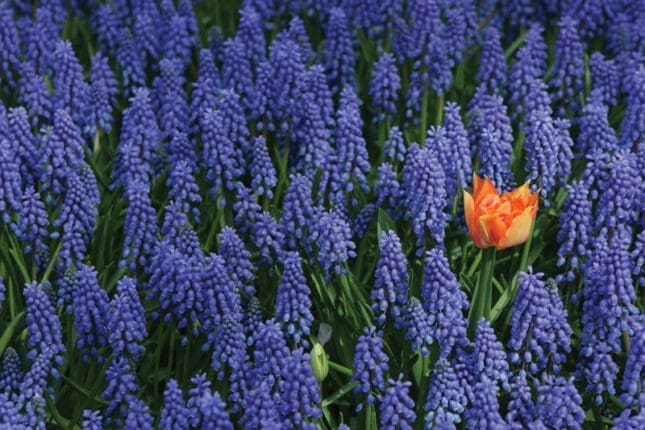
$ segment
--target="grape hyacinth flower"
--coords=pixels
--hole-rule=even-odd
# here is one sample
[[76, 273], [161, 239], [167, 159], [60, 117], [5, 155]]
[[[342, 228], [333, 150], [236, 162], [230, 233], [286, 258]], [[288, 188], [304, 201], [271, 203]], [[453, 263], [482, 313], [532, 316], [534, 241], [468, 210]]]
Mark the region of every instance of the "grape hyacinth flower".
[[150, 64], [159, 62], [160, 57], [160, 45], [161, 33], [158, 23], [161, 18], [157, 10], [156, 5], [149, 2], [143, 2], [144, 6], [139, 8], [140, 10], [134, 12], [134, 22], [130, 25], [134, 36], [134, 42], [137, 51], [142, 53], [141, 57], [141, 61], [146, 67]]
[[199, 401], [198, 409], [201, 416], [201, 422], [202, 428], [209, 428], [225, 430], [233, 430], [234, 427], [232, 423], [224, 401], [220, 397], [219, 393], [208, 390]]
[[51, 362], [53, 353], [50, 349], [46, 349], [33, 360], [31, 367], [27, 372], [21, 382], [16, 399], [16, 404], [24, 406], [25, 413], [24, 413], [26, 428], [33, 428], [44, 429], [45, 409], [45, 397], [48, 386], [48, 375], [53, 371]]
[[280, 221], [280, 228], [284, 235], [286, 244], [289, 249], [294, 250], [299, 249], [306, 252], [310, 252], [311, 248], [311, 239], [308, 233], [311, 219], [314, 217], [314, 211], [312, 199], [312, 183], [308, 178], [299, 174], [294, 175], [290, 175], [289, 185], [285, 195], [282, 207], [282, 215]]
[[326, 192], [329, 184], [330, 174], [333, 170], [335, 161], [332, 146], [332, 133], [335, 128], [335, 121], [331, 119], [334, 124], [330, 126], [326, 124], [325, 114], [326, 106], [316, 99], [317, 95], [312, 89], [304, 89], [298, 100], [299, 108], [294, 119], [295, 133], [292, 137], [291, 142], [296, 144], [291, 153], [291, 174], [303, 174], [311, 181], [318, 181], [318, 194], [323, 196]]
[[203, 199], [199, 193], [199, 188], [191, 171], [191, 167], [187, 161], [181, 160], [172, 166], [166, 183], [169, 188], [168, 197], [175, 202], [183, 213], [190, 216], [197, 223], [199, 223], [199, 205]]
[[161, 42], [163, 57], [172, 60], [182, 71], [191, 61], [192, 48], [195, 43], [193, 35], [190, 34], [189, 24], [189, 20], [173, 11], [166, 17], [163, 24], [163, 30]]
[[310, 226], [311, 238], [317, 244], [317, 259], [324, 271], [324, 275], [326, 279], [330, 279], [333, 274], [338, 275], [343, 274], [347, 271], [343, 266], [347, 260], [356, 256], [355, 250], [356, 246], [352, 239], [351, 228], [347, 222], [340, 214], [335, 211], [324, 211], [314, 215], [313, 221]]
[[510, 167], [513, 148], [509, 143], [502, 140], [499, 131], [487, 127], [482, 133], [479, 143], [479, 159], [482, 165], [479, 172], [479, 175], [487, 177], [491, 179], [497, 188], [504, 189], [512, 188], [515, 182]]
[[620, 87], [620, 74], [617, 63], [613, 58], [607, 59], [599, 52], [595, 52], [590, 56], [589, 66], [591, 74], [592, 88], [592, 93], [603, 103], [610, 106], [614, 106], [617, 102], [617, 98]]
[[165, 138], [169, 138], [176, 132], [183, 133], [187, 133], [189, 125], [189, 115], [187, 97], [183, 89], [184, 82], [184, 78], [177, 64], [170, 60], [166, 59], [162, 59], [159, 64], [160, 71], [158, 76], [154, 79], [153, 84], [152, 102], [162, 134]]
[[27, 326], [28, 338], [27, 345], [29, 349], [26, 357], [34, 362], [40, 356], [46, 356], [50, 360], [51, 374], [56, 377], [58, 373], [54, 366], [62, 364], [65, 347], [63, 343], [61, 323], [51, 302], [44, 289], [50, 285], [47, 283], [39, 285], [36, 281], [26, 285], [23, 291], [26, 307], [26, 315], [25, 319]]
[[15, 75], [18, 70], [20, 51], [18, 32], [15, 22], [13, 18], [13, 13], [8, 3], [3, 3], [0, 7], [0, 68], [4, 80], [8, 81], [9, 86], [15, 86]]
[[388, 138], [384, 142], [384, 154], [387, 161], [394, 163], [399, 163], [405, 160], [407, 150], [404, 139], [403, 134], [398, 126], [392, 126], [389, 131]]
[[302, 348], [293, 350], [282, 365], [282, 379], [279, 385], [281, 393], [279, 411], [285, 426], [299, 429], [314, 430], [318, 427], [312, 421], [322, 418], [322, 413], [318, 405], [321, 401], [318, 384], [311, 369], [309, 354], [303, 352]]
[[557, 265], [562, 266], [568, 263], [571, 268], [561, 276], [565, 279], [570, 282], [574, 280], [576, 273], [580, 271], [582, 267], [582, 262], [588, 251], [592, 237], [593, 216], [592, 209], [592, 203], [589, 197], [589, 193], [588, 186], [582, 181], [577, 181], [567, 187], [567, 196], [559, 221], [560, 229], [558, 233], [558, 241], [561, 245], [558, 251], [558, 256]]
[[[341, 106], [337, 113], [336, 157], [335, 161], [337, 168], [332, 174], [332, 192], [336, 193], [335, 201], [339, 199], [343, 200], [344, 196], [354, 191], [355, 185], [364, 191], [368, 191], [367, 178], [370, 167], [365, 139], [362, 135], [362, 122], [358, 107], [354, 106], [352, 100], [357, 97], [351, 87], [345, 87], [341, 95]], [[353, 207], [357, 203], [353, 201]], [[342, 108], [343, 103], [347, 104]]]
[[509, 381], [509, 367], [506, 358], [506, 354], [502, 345], [498, 340], [489, 322], [482, 318], [478, 323], [473, 344], [473, 350], [470, 358], [471, 362], [470, 375], [472, 379], [472, 386], [478, 383], [484, 383], [484, 388], [494, 384], [495, 388], [499, 382], [506, 391], [510, 390]]
[[254, 295], [255, 291], [253, 284], [255, 268], [251, 261], [251, 253], [245, 249], [245, 245], [238, 235], [234, 228], [227, 226], [222, 229], [218, 236], [219, 246], [218, 253], [224, 259], [228, 273], [232, 280], [240, 291], [244, 291], [249, 297]]
[[36, 11], [35, 18], [25, 30], [25, 35], [20, 37], [23, 41], [26, 60], [34, 63], [36, 72], [40, 75], [51, 75], [53, 66], [54, 53], [56, 52], [57, 45], [60, 41], [60, 29], [54, 24], [52, 15], [50, 10], [46, 7], [41, 6]]
[[555, 91], [554, 96], [554, 102], [559, 106], [558, 114], [564, 117], [568, 106], [574, 113], [578, 111], [580, 105], [579, 96], [582, 92], [583, 88], [582, 78], [584, 70], [583, 57], [584, 49], [584, 45], [579, 36], [576, 21], [568, 15], [564, 15], [558, 23], [559, 31], [554, 50], [554, 56], [555, 60], [550, 83], [551, 88]]
[[408, 381], [403, 381], [403, 377], [400, 373], [397, 380], [389, 379], [388, 386], [383, 397], [380, 407], [380, 417], [379, 415], [380, 428], [387, 430], [393, 430], [397, 429], [404, 430], [412, 430], [416, 416], [414, 409], [415, 403], [409, 395], [409, 389], [412, 384]]
[[271, 392], [277, 392], [282, 375], [282, 371], [290, 352], [279, 323], [272, 319], [260, 324], [256, 333], [253, 334], [255, 348], [253, 354], [253, 367], [251, 371], [251, 379], [256, 379], [263, 382]]
[[588, 103], [584, 106], [582, 116], [580, 119], [580, 133], [577, 140], [576, 148], [578, 153], [583, 154], [588, 154], [595, 150], [610, 151], [616, 150], [618, 146], [618, 141], [615, 130], [609, 125], [608, 118], [608, 106], [592, 94], [591, 98]]
[[593, 247], [585, 266], [583, 296], [582, 334], [580, 354], [581, 358], [577, 371], [587, 378], [587, 390], [596, 392], [596, 403], [602, 403], [602, 394], [606, 391], [610, 396], [615, 394], [614, 381], [618, 372], [618, 368], [610, 354], [621, 350], [622, 332], [633, 333], [634, 318], [638, 311], [633, 303], [636, 298], [631, 272], [629, 249], [629, 234], [624, 227], [615, 231], [613, 238], [609, 239], [602, 234], [594, 240]]
[[188, 421], [189, 423], [190, 411], [186, 405], [181, 388], [178, 385], [176, 379], [170, 379], [168, 382], [164, 391], [164, 402], [160, 417], [160, 427], [168, 429], [184, 427]]
[[24, 107], [17, 107], [8, 109], [7, 118], [8, 131], [16, 145], [17, 160], [20, 166], [20, 172], [24, 186], [35, 185], [39, 178], [41, 168], [38, 157], [38, 152], [35, 138], [32, 131], [27, 112]]
[[460, 114], [460, 108], [458, 104], [454, 102], [448, 102], [444, 107], [444, 121], [445, 135], [448, 142], [450, 142], [454, 158], [454, 174], [457, 184], [461, 189], [465, 188], [470, 181], [470, 174], [472, 171], [472, 156], [467, 133], [464, 127]]
[[[364, 329], [363, 334], [359, 337], [356, 345], [353, 365], [354, 371], [353, 380], [359, 383], [354, 390], [367, 396], [367, 402], [371, 404], [376, 400], [376, 396], [380, 397], [380, 393], [385, 392], [385, 374], [389, 368], [388, 364], [389, 358], [383, 351], [383, 343], [382, 334], [376, 331], [375, 327]], [[359, 405], [356, 410], [359, 412], [363, 405]]]
[[52, 101], [44, 78], [37, 72], [34, 63], [27, 61], [22, 61], [20, 68], [21, 73], [18, 82], [18, 101], [23, 104], [29, 113], [31, 123], [35, 126], [49, 122], [51, 115], [51, 107]]
[[335, 92], [339, 92], [343, 87], [355, 85], [355, 77], [354, 79], [355, 67], [354, 48], [347, 17], [342, 8], [335, 7], [331, 9], [329, 13], [329, 20], [325, 32], [326, 36], [325, 51], [325, 64], [328, 78], [330, 85]]
[[98, 285], [97, 273], [94, 268], [80, 263], [77, 270], [77, 281], [75, 291], [73, 295], [74, 325], [78, 336], [76, 346], [83, 351], [83, 358], [86, 362], [90, 357], [97, 357], [99, 353], [98, 349], [107, 344], [108, 298], [107, 293]]
[[102, 56], [101, 53], [97, 53], [92, 59], [89, 95], [89, 108], [91, 119], [85, 126], [87, 135], [94, 135], [98, 128], [107, 133], [111, 130], [113, 119], [113, 107], [116, 102], [116, 97], [118, 93], [117, 81], [109, 65], [107, 58]]
[[98, 214], [98, 206], [100, 198], [97, 180], [92, 169], [83, 161], [76, 172], [71, 172], [67, 175], [64, 185], [66, 193], [62, 202], [60, 212], [53, 225], [58, 228], [62, 227], [61, 248], [58, 264], [60, 268], [74, 261], [81, 261], [92, 238]]
[[509, 79], [509, 105], [515, 107], [515, 117], [521, 117], [526, 115], [532, 83], [537, 80], [541, 81], [545, 75], [547, 62], [547, 47], [542, 35], [544, 29], [540, 23], [533, 23], [528, 32], [523, 46], [517, 52], [515, 56], [516, 60], [511, 69]]
[[146, 324], [143, 307], [138, 294], [136, 280], [132, 278], [125, 277], [117, 282], [117, 293], [110, 303], [106, 320], [107, 320], [108, 340], [113, 352], [117, 356], [126, 356], [137, 362], [145, 350], [143, 342], [147, 335]]
[[149, 185], [140, 181], [133, 181], [129, 186], [125, 196], [128, 201], [128, 207], [125, 218], [124, 231], [125, 242], [123, 246], [121, 265], [126, 265], [130, 271], [135, 271], [137, 267], [146, 268], [152, 256], [153, 247], [159, 235], [156, 212], [153, 206], [149, 195], [150, 189]]
[[260, 136], [253, 139], [251, 151], [252, 156], [249, 171], [252, 178], [252, 187], [257, 194], [261, 196], [265, 196], [269, 199], [273, 199], [273, 190], [277, 184], [277, 180], [276, 171], [272, 163], [264, 137]]
[[[204, 303], [204, 294], [201, 280], [202, 276], [198, 267], [194, 265], [193, 259], [181, 252], [174, 246], [164, 240], [151, 262], [150, 291], [150, 296], [159, 300], [164, 321], [168, 322], [174, 320], [178, 329], [197, 335], [199, 330], [195, 324], [203, 311]], [[185, 338], [181, 341], [186, 342]]]
[[479, 68], [477, 75], [477, 79], [481, 84], [485, 84], [491, 93], [498, 93], [505, 88], [506, 84], [507, 71], [507, 67], [505, 62], [504, 53], [501, 43], [501, 34], [495, 26], [489, 26], [484, 30], [483, 39], [481, 45], [481, 58]]
[[210, 186], [211, 192], [214, 198], [219, 199], [224, 190], [233, 190], [236, 186], [237, 179], [242, 175], [243, 171], [236, 153], [234, 143], [225, 132], [224, 124], [225, 118], [221, 111], [208, 109], [203, 115], [200, 120], [200, 127], [202, 131], [202, 141], [204, 145], [202, 165], [206, 168], [206, 178]]
[[126, 27], [121, 30], [121, 34], [119, 40], [119, 45], [116, 54], [116, 60], [121, 72], [122, 85], [126, 89], [126, 93], [134, 94], [135, 89], [145, 86], [146, 82], [146, 66], [144, 57], [140, 55], [135, 39], [130, 29]]
[[149, 183], [154, 174], [158, 159], [159, 144], [161, 139], [161, 134], [151, 105], [149, 91], [144, 88], [134, 89], [134, 94], [129, 101], [129, 106], [123, 113], [121, 133], [114, 162], [115, 166], [113, 172], [114, 186], [122, 185], [126, 190], [131, 182], [138, 181]]
[[526, 372], [521, 369], [516, 375], [511, 378], [510, 400], [508, 406], [508, 412], [505, 419], [512, 425], [524, 426], [524, 428], [539, 428], [544, 425], [537, 417], [536, 407], [533, 399], [531, 386], [527, 383]]
[[639, 173], [638, 156], [634, 153], [623, 150], [614, 154], [608, 166], [609, 170], [609, 175], [601, 186], [602, 190], [600, 196], [597, 209], [595, 213], [595, 223], [597, 232], [610, 228], [615, 228], [619, 226], [633, 226], [637, 221], [635, 209], [638, 209], [638, 203], [642, 187], [642, 179]]
[[276, 307], [275, 316], [276, 320], [282, 323], [285, 334], [295, 345], [308, 346], [307, 338], [310, 334], [311, 323], [313, 322], [313, 316], [311, 312], [311, 305], [310, 290], [303, 272], [300, 256], [297, 252], [287, 252], [283, 258], [283, 270], [281, 280], [277, 288]]
[[47, 191], [55, 197], [62, 195], [66, 189], [65, 182], [70, 173], [75, 174], [84, 159], [84, 142], [79, 128], [65, 110], [57, 110], [54, 116], [54, 123], [48, 134], [44, 137], [40, 145], [42, 170], [41, 171], [41, 192]]
[[235, 203], [233, 205], [233, 211], [235, 215], [234, 220], [235, 225], [240, 233], [245, 234], [250, 233], [254, 226], [258, 217], [262, 211], [262, 207], [257, 203], [257, 199], [254, 193], [248, 188], [243, 185], [239, 185], [236, 189], [237, 194]]
[[434, 248], [426, 253], [424, 275], [421, 290], [421, 295], [423, 299], [423, 305], [434, 331], [433, 335], [438, 340], [440, 347], [440, 357], [445, 359], [449, 356], [456, 345], [463, 346], [467, 341], [466, 331], [468, 323], [463, 313], [470, 306], [465, 293], [461, 290], [460, 285], [456, 277], [449, 267], [449, 263], [442, 248]]
[[181, 162], [185, 162], [193, 173], [198, 171], [197, 160], [194, 145], [194, 141], [189, 139], [185, 133], [178, 132], [174, 131], [170, 139], [165, 141], [163, 147], [164, 145], [165, 158], [170, 166], [174, 166]]
[[245, 399], [246, 405], [240, 422], [245, 428], [250, 430], [273, 429], [277, 429], [281, 428], [280, 419], [277, 406], [279, 399], [277, 395], [271, 392], [269, 386], [266, 382], [261, 380], [260, 382], [251, 388], [247, 394]]
[[2, 366], [0, 369], [0, 391], [9, 395], [15, 393], [20, 387], [20, 385], [24, 378], [24, 374], [19, 356], [13, 347], [9, 346], [5, 350], [2, 357]]
[[433, 343], [435, 334], [432, 317], [428, 315], [420, 301], [415, 297], [411, 297], [408, 301], [403, 313], [401, 320], [398, 325], [402, 326], [405, 330], [405, 338], [411, 342], [411, 349], [413, 352], [420, 351], [422, 356], [426, 357], [429, 353], [428, 347]]
[[408, 282], [407, 261], [399, 239], [394, 230], [389, 230], [381, 233], [379, 244], [380, 255], [376, 264], [374, 286], [371, 294], [372, 308], [377, 326], [382, 327], [390, 315], [400, 327], [402, 320], [402, 313], [408, 301]]
[[3, 222], [8, 223], [14, 214], [22, 210], [20, 203], [22, 191], [22, 179], [20, 173], [20, 168], [13, 149], [9, 141], [3, 139], [0, 143], [0, 213]]
[[256, 215], [255, 223], [252, 227], [251, 235], [252, 241], [259, 250], [262, 262], [268, 265], [273, 264], [275, 258], [279, 259], [282, 257], [285, 241], [284, 237], [275, 219], [268, 211], [264, 211]]
[[[643, 88], [645, 85], [645, 68], [641, 65], [634, 74], [632, 81], [632, 87], [628, 89], [627, 104], [627, 108], [621, 126], [620, 143], [622, 147], [629, 148], [639, 145], [645, 135], [645, 120], [644, 116], [645, 96], [645, 91]], [[643, 147], [642, 142], [640, 146]]]
[[99, 5], [90, 17], [91, 28], [96, 37], [99, 47], [105, 52], [110, 55], [115, 54], [119, 45], [119, 30], [123, 25], [114, 7], [113, 3]]
[[570, 175], [571, 171], [571, 162], [573, 158], [573, 150], [574, 144], [569, 131], [571, 123], [566, 119], [557, 118], [554, 120], [554, 124], [556, 135], [557, 157], [558, 161], [556, 170], [557, 182], [558, 186], [565, 186]]
[[377, 206], [378, 206], [386, 210], [392, 217], [396, 219], [400, 218], [400, 211], [398, 204], [400, 198], [399, 191], [400, 186], [397, 178], [397, 174], [392, 164], [388, 162], [386, 162], [379, 165], [376, 183], [374, 185], [374, 192], [377, 197]]
[[153, 430], [153, 424], [154, 420], [147, 405], [141, 400], [134, 395], [126, 395], [125, 402], [128, 406], [127, 414], [126, 414], [124, 422], [124, 430]]
[[82, 428], [89, 430], [99, 430], [103, 429], [103, 423], [102, 425], [103, 420], [100, 411], [93, 411], [89, 409], [85, 409], [83, 412], [83, 417]]
[[305, 66], [299, 56], [299, 47], [289, 37], [282, 40], [277, 39], [271, 44], [269, 59], [258, 67], [256, 82], [256, 88], [260, 100], [257, 107], [261, 120], [265, 123], [260, 125], [260, 129], [267, 126], [270, 131], [276, 130], [279, 136], [286, 136], [290, 130], [294, 129], [298, 105], [292, 101], [297, 100], [302, 94], [301, 80], [305, 73]]
[[498, 392], [498, 385], [484, 377], [482, 381], [475, 383], [472, 392], [472, 397], [469, 404], [464, 413], [466, 420], [466, 424], [467, 428], [496, 429], [502, 429], [507, 427], [506, 423], [500, 414], [497, 396]]
[[87, 113], [89, 110], [89, 101], [90, 89], [83, 75], [83, 69], [74, 53], [70, 41], [59, 41], [54, 52], [54, 61], [53, 65], [54, 75], [53, 87], [54, 85], [53, 110], [66, 110], [70, 115], [78, 127], [82, 128], [87, 125]]
[[494, 184], [501, 189], [508, 189], [513, 187], [514, 183], [509, 164], [514, 140], [512, 127], [502, 97], [486, 94], [486, 90], [480, 85], [471, 101], [468, 114], [469, 120], [469, 126], [468, 133], [471, 144], [475, 149], [483, 166], [482, 172], [496, 173], [488, 177], [498, 177]]
[[620, 397], [621, 401], [626, 405], [633, 408], [643, 408], [645, 400], [642, 393], [643, 383], [643, 370], [645, 366], [645, 333], [643, 325], [643, 316], [635, 322], [634, 334], [630, 338], [630, 344], [624, 369], [623, 378], [621, 385], [623, 392]]
[[244, 52], [253, 67], [257, 67], [266, 57], [266, 40], [263, 28], [263, 22], [261, 16], [253, 6], [243, 6], [240, 12], [240, 19], [235, 36], [244, 46]]
[[442, 423], [448, 422], [454, 424], [461, 422], [461, 417], [466, 405], [468, 401], [464, 387], [460, 383], [458, 376], [455, 372], [455, 368], [444, 358], [440, 358], [435, 364], [430, 381], [430, 386], [428, 390], [428, 396], [424, 408], [425, 414], [424, 423], [427, 428], [434, 428]]
[[551, 116], [547, 112], [541, 111], [530, 112], [527, 121], [526, 137], [524, 145], [526, 152], [526, 169], [533, 184], [534, 189], [540, 189], [540, 194], [544, 197], [545, 206], [549, 204], [548, 200], [551, 190], [555, 185], [556, 173], [559, 149], [557, 145], [556, 133]]
[[[230, 385], [229, 400], [233, 405], [238, 405], [246, 389], [246, 382], [245, 378], [246, 366], [246, 357], [245, 350], [246, 340], [244, 336], [244, 331], [238, 319], [233, 315], [225, 315], [222, 323], [215, 328], [214, 335], [209, 336], [209, 342], [211, 342], [213, 351], [211, 358], [211, 366], [217, 373], [217, 378], [221, 380], [225, 377], [224, 367], [230, 369], [229, 376]], [[234, 412], [237, 412], [237, 406], [234, 406]]]
[[224, 44], [224, 59], [222, 67], [222, 86], [231, 90], [240, 96], [240, 103], [248, 112], [253, 110], [257, 99], [253, 77], [253, 71], [246, 45], [238, 38], [236, 37], [227, 40]]
[[426, 148], [420, 148], [416, 143], [409, 147], [402, 175], [401, 188], [402, 204], [405, 208], [405, 218], [412, 220], [413, 229], [417, 238], [416, 242], [418, 249], [417, 254], [420, 255], [423, 251], [427, 228], [436, 243], [442, 244], [445, 234], [444, 230], [448, 216], [442, 211], [447, 206], [444, 171], [435, 153]]
[[190, 112], [191, 118], [191, 124], [197, 128], [200, 124], [200, 119], [205, 112], [209, 109], [217, 109], [217, 92], [221, 86], [219, 71], [216, 66], [211, 50], [205, 48], [200, 50], [199, 63], [197, 79], [192, 85], [193, 89], [191, 96]]
[[303, 62], [309, 62], [314, 55], [314, 52], [305, 27], [304, 21], [298, 16], [293, 16], [290, 20], [288, 29], [285, 28], [277, 37], [288, 37], [299, 46], [299, 55]]
[[549, 428], [563, 428], [578, 429], [582, 428], [582, 423], [585, 417], [585, 413], [581, 407], [582, 399], [573, 382], [573, 378], [567, 379], [563, 377], [545, 374], [542, 378], [541, 383], [538, 389], [538, 396], [536, 402], [536, 411], [541, 421]]
[[551, 370], [557, 373], [560, 369], [560, 365], [566, 361], [566, 355], [571, 350], [569, 340], [572, 332], [566, 320], [566, 312], [563, 308], [556, 286], [548, 285], [550, 281], [544, 282], [542, 273], [521, 272], [519, 279], [518, 294], [513, 305], [510, 322], [511, 326], [511, 337], [509, 344], [511, 362], [527, 366], [528, 373], [534, 376], [544, 370]]
[[377, 114], [373, 118], [374, 122], [391, 121], [396, 113], [396, 104], [398, 100], [398, 93], [401, 88], [400, 77], [398, 73], [393, 55], [387, 52], [382, 54], [378, 61], [374, 64], [374, 68], [370, 84], [370, 95]]

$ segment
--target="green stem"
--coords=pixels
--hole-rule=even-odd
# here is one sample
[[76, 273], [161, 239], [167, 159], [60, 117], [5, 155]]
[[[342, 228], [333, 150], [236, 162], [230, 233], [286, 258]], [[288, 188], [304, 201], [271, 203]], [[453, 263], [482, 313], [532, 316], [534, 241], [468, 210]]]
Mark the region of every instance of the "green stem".
[[427, 84], [423, 92], [421, 118], [420, 122], [419, 137], [419, 144], [423, 146], [426, 136], [427, 125], [427, 121], [429, 90]]
[[155, 361], [155, 367], [154, 390], [156, 396], [159, 392], [159, 379], [157, 375], [159, 375], [160, 364], [161, 358], [161, 342], [163, 338], [163, 326], [157, 326], [157, 335]]
[[101, 132], [97, 131], [94, 136], [93, 141], [93, 154], [96, 156], [100, 150], [101, 149], [100, 138], [100, 133]]
[[52, 271], [57, 260], [62, 247], [62, 241], [60, 241], [45, 272], [41, 281], [41, 283], [47, 281]]
[[469, 333], [474, 335], [478, 322], [482, 317], [490, 320], [491, 313], [492, 293], [492, 280], [494, 272], [495, 260], [495, 253], [496, 251], [494, 247], [489, 247], [481, 250], [482, 257], [478, 280], [474, 291], [469, 314]]
[[329, 365], [330, 369], [334, 369], [338, 372], [347, 376], [353, 376], [353, 371], [350, 369], [346, 367], [334, 362], [330, 360]]
[[434, 124], [438, 126], [441, 125], [443, 120], [444, 95], [442, 94], [437, 97], [437, 101], [436, 124]]

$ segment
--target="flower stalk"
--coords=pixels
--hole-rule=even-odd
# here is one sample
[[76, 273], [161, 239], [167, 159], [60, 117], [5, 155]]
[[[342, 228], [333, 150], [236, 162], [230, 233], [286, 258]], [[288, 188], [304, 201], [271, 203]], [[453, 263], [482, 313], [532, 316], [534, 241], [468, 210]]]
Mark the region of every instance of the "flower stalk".
[[490, 321], [492, 302], [492, 283], [494, 271], [496, 252], [495, 247], [487, 247], [480, 250], [481, 258], [480, 269], [477, 282], [474, 291], [469, 313], [469, 334], [473, 336], [478, 322], [482, 317]]

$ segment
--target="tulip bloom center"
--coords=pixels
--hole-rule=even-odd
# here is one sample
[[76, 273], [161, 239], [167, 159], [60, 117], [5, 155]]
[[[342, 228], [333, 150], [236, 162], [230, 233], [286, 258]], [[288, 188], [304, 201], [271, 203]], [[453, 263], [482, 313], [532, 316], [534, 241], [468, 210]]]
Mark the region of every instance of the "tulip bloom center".
[[495, 247], [499, 250], [518, 245], [525, 242], [528, 238], [537, 213], [538, 201], [538, 192], [532, 193], [527, 183], [510, 192], [499, 193], [489, 178], [480, 178], [476, 173], [473, 177], [473, 195], [464, 190], [464, 200], [465, 216], [469, 232], [476, 246], [480, 248]]

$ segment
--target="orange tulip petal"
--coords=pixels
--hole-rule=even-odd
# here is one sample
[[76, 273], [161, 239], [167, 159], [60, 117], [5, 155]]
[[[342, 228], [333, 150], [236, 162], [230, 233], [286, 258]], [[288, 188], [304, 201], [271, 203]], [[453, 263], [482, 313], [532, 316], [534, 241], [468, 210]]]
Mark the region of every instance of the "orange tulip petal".
[[511, 224], [504, 234], [497, 243], [496, 249], [499, 250], [518, 245], [524, 242], [528, 239], [536, 213], [536, 207], [530, 206], [525, 208], [523, 212], [513, 220]]
[[490, 214], [488, 215], [483, 215], [479, 217], [477, 227], [477, 238], [475, 241], [477, 246], [481, 248], [484, 247], [494, 246], [497, 242], [504, 234], [506, 230], [506, 227], [498, 214]]
[[475, 174], [473, 176], [473, 186], [474, 202], [475, 206], [478, 206], [483, 198], [489, 195], [493, 195], [498, 196], [498, 192], [491, 180], [488, 178], [482, 178]]

